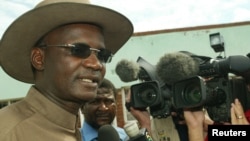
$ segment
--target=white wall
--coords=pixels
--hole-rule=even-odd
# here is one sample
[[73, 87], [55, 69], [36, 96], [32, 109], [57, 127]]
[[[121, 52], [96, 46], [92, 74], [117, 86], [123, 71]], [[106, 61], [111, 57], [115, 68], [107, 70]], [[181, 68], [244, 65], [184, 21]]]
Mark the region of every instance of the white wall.
[[218, 56], [210, 46], [209, 39], [209, 34], [220, 32], [220, 34], [224, 37], [226, 54], [227, 56], [234, 55], [245, 55], [250, 52], [250, 22], [247, 22], [243, 24], [242, 23], [225, 25], [216, 25], [212, 26], [196, 27], [184, 29], [176, 29], [156, 34], [150, 34], [144, 33], [144, 35], [140, 35], [132, 37], [118, 52], [114, 57], [112, 63], [107, 65], [107, 72], [106, 77], [110, 79], [114, 82], [115, 86], [119, 88], [119, 87], [133, 84], [138, 82], [138, 81], [130, 83], [123, 83], [119, 78], [115, 72], [116, 65], [120, 60], [124, 58], [129, 60], [136, 61], [139, 55], [145, 59], [149, 62], [154, 65], [158, 62], [159, 58], [165, 54], [165, 53], [169, 53], [184, 50], [189, 51], [198, 55], [202, 55], [207, 56], [214, 58]]
[[[133, 84], [138, 83], [138, 81], [127, 83], [122, 82], [116, 74], [115, 71], [116, 64], [122, 59], [125, 59], [133, 61], [137, 60], [138, 56], [142, 57], [152, 64], [155, 65], [158, 61], [160, 57], [167, 53], [184, 50], [192, 52], [198, 55], [202, 55], [206, 56], [215, 57], [219, 55], [210, 47], [209, 40], [209, 34], [219, 32], [224, 37], [226, 54], [227, 56], [232, 55], [245, 55], [250, 52], [250, 22], [243, 22], [241, 23], [234, 23], [219, 25], [203, 26], [169, 30], [153, 32], [143, 33], [136, 33], [115, 55], [111, 63], [106, 65], [107, 69], [106, 77], [110, 79], [114, 83], [117, 88]], [[25, 96], [30, 85], [17, 81], [13, 79], [8, 76], [0, 68], [0, 100]]]

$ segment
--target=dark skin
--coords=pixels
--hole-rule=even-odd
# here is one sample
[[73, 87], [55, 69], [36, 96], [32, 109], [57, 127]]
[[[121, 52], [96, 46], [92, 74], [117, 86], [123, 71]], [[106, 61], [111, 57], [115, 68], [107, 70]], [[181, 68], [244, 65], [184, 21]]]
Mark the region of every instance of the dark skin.
[[[97, 89], [106, 72], [105, 63], [101, 62], [97, 57], [95, 53], [92, 52], [90, 56], [86, 58], [82, 58], [73, 56], [69, 48], [55, 47], [51, 47], [43, 48], [33, 47], [31, 54], [31, 62], [35, 70], [35, 86], [42, 94], [61, 107], [70, 112], [74, 114], [78, 114], [79, 108], [87, 101], [94, 99], [96, 96]], [[70, 24], [58, 28], [52, 31], [46, 35], [44, 39], [44, 43], [48, 45], [70, 44], [77, 43], [83, 43], [87, 44], [91, 47], [96, 49], [105, 48], [104, 39], [103, 35], [100, 28], [94, 25], [88, 24]]]
[[114, 94], [112, 90], [110, 89], [105, 88], [102, 88], [98, 89], [97, 97], [93, 100], [92, 100], [85, 104], [82, 111], [84, 115], [84, 120], [93, 127], [97, 129], [99, 129], [102, 125], [111, 124], [113, 121], [115, 117], [116, 113], [116, 106]]

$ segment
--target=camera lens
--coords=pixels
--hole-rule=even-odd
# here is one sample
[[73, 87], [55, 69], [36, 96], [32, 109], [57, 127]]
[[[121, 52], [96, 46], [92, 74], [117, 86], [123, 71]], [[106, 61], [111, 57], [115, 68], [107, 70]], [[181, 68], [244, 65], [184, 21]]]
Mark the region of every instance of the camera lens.
[[154, 90], [156, 90], [154, 86], [150, 85], [146, 85], [146, 86], [141, 88], [139, 91], [138, 96], [140, 97], [141, 101], [148, 105], [149, 106], [150, 106], [155, 103], [155, 102], [157, 99], [157, 91]]
[[183, 100], [185, 100], [186, 103], [191, 104], [195, 104], [200, 102], [202, 97], [201, 90], [198, 84], [194, 83], [192, 83], [188, 85], [184, 88], [183, 94], [182, 92]]

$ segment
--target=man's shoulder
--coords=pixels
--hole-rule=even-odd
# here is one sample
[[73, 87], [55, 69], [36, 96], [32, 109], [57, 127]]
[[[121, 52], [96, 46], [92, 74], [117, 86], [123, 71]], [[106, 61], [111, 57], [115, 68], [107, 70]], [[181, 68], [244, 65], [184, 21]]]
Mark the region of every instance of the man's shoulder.
[[17, 128], [17, 125], [21, 125], [21, 123], [25, 121], [27, 119], [33, 115], [33, 114], [32, 110], [28, 110], [27, 105], [27, 103], [21, 100], [15, 103], [1, 109], [0, 112], [1, 126], [0, 128], [1, 134], [6, 134], [10, 132], [15, 128]]

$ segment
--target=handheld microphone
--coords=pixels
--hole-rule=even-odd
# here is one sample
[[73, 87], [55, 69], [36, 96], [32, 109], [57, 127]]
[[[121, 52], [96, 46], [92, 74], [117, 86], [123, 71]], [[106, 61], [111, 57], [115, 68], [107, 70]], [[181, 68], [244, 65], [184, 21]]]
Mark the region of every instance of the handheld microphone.
[[126, 133], [130, 138], [134, 137], [140, 133], [139, 128], [136, 122], [128, 122], [124, 125], [124, 129]]
[[109, 125], [104, 125], [100, 127], [98, 131], [98, 141], [120, 141], [120, 139], [118, 133], [113, 126]]
[[181, 80], [186, 79], [190, 77], [198, 74], [199, 70], [199, 62], [194, 59], [190, 56], [186, 54], [180, 52], [177, 52], [173, 53], [169, 53], [162, 56], [156, 66], [156, 71], [158, 75], [163, 81], [165, 83], [169, 85], [171, 85]]
[[134, 81], [138, 79], [138, 76], [140, 71], [140, 67], [136, 62], [125, 60], [127, 59], [122, 59], [124, 60], [119, 61], [116, 66], [115, 70], [120, 79], [124, 82], [129, 82]]
[[146, 129], [146, 128], [139, 129], [139, 128], [136, 122], [129, 122], [125, 124], [124, 127], [125, 132], [126, 132], [129, 137], [128, 141], [152, 141], [152, 139], [149, 135], [147, 130]]

